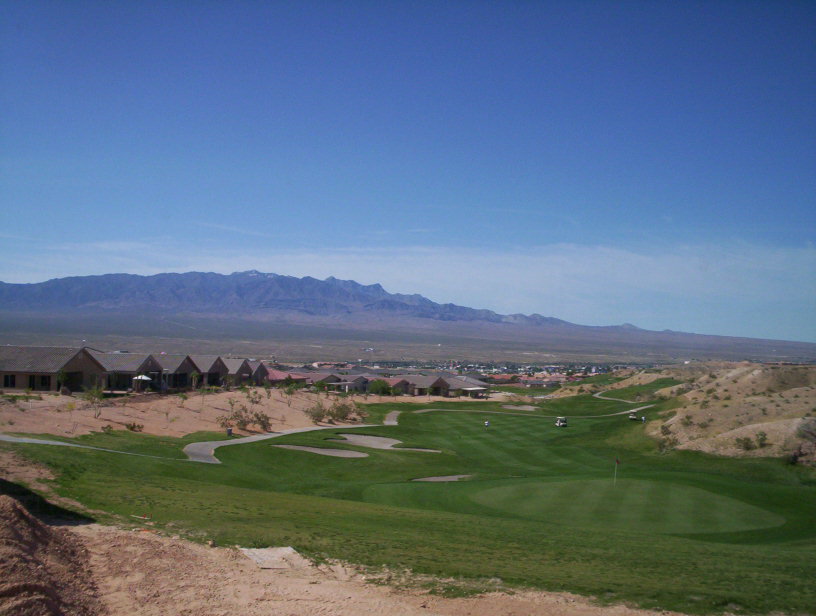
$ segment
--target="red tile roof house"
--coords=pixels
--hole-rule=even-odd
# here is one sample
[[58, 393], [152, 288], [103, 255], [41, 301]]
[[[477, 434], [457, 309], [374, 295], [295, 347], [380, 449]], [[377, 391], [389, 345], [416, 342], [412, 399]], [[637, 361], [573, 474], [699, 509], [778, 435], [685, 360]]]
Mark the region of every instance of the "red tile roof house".
[[288, 378], [294, 382], [306, 383], [307, 381], [306, 376], [290, 372], [273, 369], [268, 369], [267, 380], [270, 384], [275, 385], [284, 382]]
[[190, 357], [199, 369], [201, 376], [199, 380], [199, 385], [204, 386], [220, 386], [229, 371], [226, 365], [220, 357], [216, 355], [191, 355]]
[[407, 395], [409, 391], [410, 385], [408, 381], [404, 378], [394, 377], [385, 378], [379, 377], [380, 379], [385, 381], [391, 388], [393, 392], [398, 393], [403, 395]]
[[19, 346], [0, 346], [0, 373], [4, 389], [30, 389], [36, 391], [58, 391], [61, 385], [74, 392], [95, 387], [105, 382], [106, 374], [105, 368], [84, 348]]
[[150, 354], [128, 353], [112, 353], [99, 351], [95, 349], [88, 349], [91, 356], [99, 362], [105, 369], [107, 373], [105, 385], [105, 389], [125, 391], [138, 388], [145, 389], [144, 385], [140, 386], [134, 383], [134, 378], [141, 375], [149, 377], [151, 381], [146, 381], [146, 387], [155, 389], [160, 386], [162, 370], [161, 364]]

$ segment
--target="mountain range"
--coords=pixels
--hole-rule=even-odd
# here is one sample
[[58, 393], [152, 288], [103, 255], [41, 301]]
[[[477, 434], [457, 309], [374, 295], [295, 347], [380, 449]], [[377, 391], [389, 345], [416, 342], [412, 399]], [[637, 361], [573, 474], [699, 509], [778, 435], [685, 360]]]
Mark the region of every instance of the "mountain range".
[[571, 354], [624, 359], [635, 357], [659, 359], [710, 358], [735, 359], [816, 360], [816, 344], [703, 335], [667, 331], [647, 331], [631, 325], [585, 326], [538, 314], [499, 314], [493, 311], [434, 302], [418, 294], [388, 293], [380, 284], [362, 285], [352, 280], [300, 278], [251, 270], [228, 275], [196, 272], [151, 275], [114, 274], [61, 278], [33, 284], [0, 283], [0, 314], [7, 327], [0, 326], [0, 334], [27, 328], [34, 333], [53, 332], [60, 322], [73, 329], [81, 322], [89, 335], [123, 322], [116, 317], [139, 316], [126, 321], [128, 332], [135, 336], [166, 336], [172, 329], [166, 324], [177, 322], [178, 336], [259, 338], [273, 341], [287, 325], [290, 333], [308, 325], [310, 338], [319, 339], [321, 334], [335, 338], [346, 333], [356, 341], [367, 336], [373, 341], [403, 337], [410, 339], [441, 337], [449, 348], [456, 339], [474, 351], [482, 345], [486, 352], [499, 347], [530, 348], [525, 354]]

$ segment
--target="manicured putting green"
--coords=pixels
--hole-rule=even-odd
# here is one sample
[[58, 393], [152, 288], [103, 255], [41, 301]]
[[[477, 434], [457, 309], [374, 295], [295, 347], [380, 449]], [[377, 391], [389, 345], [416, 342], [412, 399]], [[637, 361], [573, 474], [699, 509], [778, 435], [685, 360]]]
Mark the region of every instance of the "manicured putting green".
[[783, 517], [747, 503], [698, 488], [675, 483], [644, 480], [618, 479], [616, 485], [610, 477], [608, 480], [582, 480], [551, 482], [526, 482], [494, 487], [469, 494], [470, 499], [477, 503], [511, 515], [574, 527], [609, 528], [652, 533], [699, 533], [743, 531], [782, 525], [786, 522]]

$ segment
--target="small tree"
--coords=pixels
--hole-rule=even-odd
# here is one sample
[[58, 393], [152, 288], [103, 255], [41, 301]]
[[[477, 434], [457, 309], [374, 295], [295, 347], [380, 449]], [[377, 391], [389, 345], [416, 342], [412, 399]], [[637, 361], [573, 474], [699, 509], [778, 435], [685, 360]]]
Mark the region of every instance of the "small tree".
[[181, 391], [178, 395], [179, 401], [180, 399], [179, 406], [183, 407], [185, 403], [188, 398], [187, 394]]
[[368, 391], [372, 394], [381, 396], [392, 395], [392, 389], [388, 383], [384, 380], [380, 379], [372, 380], [368, 385]]
[[283, 389], [283, 392], [286, 398], [287, 407], [291, 407], [292, 402], [292, 398], [293, 398], [297, 390], [296, 384], [290, 384]]
[[198, 371], [194, 370], [193, 370], [190, 375], [192, 389], [196, 389], [198, 385], [201, 375]]
[[57, 387], [57, 391], [61, 391], [62, 387], [64, 386], [67, 379], [67, 374], [62, 368], [56, 373]]
[[98, 385], [94, 387], [86, 389], [82, 394], [82, 398], [89, 403], [94, 410], [94, 418], [98, 418], [101, 413], [101, 409], [98, 408], [104, 400], [104, 390]]

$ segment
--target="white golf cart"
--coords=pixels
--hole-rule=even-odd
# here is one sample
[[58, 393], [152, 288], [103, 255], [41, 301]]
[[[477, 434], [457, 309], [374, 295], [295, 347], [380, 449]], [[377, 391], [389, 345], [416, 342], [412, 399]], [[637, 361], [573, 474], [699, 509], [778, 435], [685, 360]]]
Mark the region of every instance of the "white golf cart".
[[555, 424], [556, 427], [567, 427], [567, 418], [565, 417], [557, 417]]

